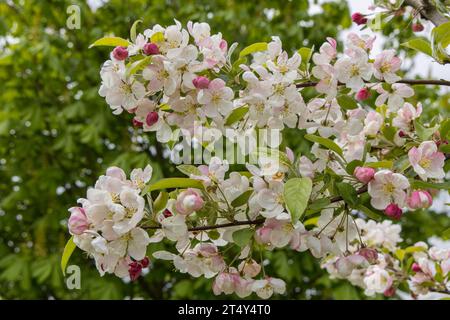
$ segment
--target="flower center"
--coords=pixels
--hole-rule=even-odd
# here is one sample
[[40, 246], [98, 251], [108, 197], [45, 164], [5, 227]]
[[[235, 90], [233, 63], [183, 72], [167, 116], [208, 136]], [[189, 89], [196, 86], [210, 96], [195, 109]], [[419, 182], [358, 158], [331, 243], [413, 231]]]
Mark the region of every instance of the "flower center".
[[395, 186], [390, 182], [386, 184], [385, 184], [383, 189], [385, 193], [389, 193], [389, 194], [394, 192], [395, 188]]
[[359, 69], [357, 65], [352, 65], [350, 72], [352, 76], [358, 76], [360, 73]]
[[431, 159], [427, 158], [424, 158], [419, 161], [419, 164], [422, 168], [426, 168], [425, 169], [430, 167], [431, 163]]
[[380, 69], [380, 70], [382, 73], [386, 73], [390, 71], [391, 67], [390, 63], [388, 62], [384, 62], [386, 63], [383, 63]]

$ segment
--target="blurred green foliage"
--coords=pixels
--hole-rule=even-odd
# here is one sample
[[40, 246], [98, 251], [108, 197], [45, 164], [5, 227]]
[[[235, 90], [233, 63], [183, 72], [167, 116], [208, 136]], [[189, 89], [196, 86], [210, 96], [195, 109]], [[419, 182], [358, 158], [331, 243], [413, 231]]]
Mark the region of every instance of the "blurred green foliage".
[[[250, 1], [128, 0], [96, 1], [103, 4], [95, 11], [83, 1], [43, 0], [7, 1], [0, 2], [0, 182], [0, 298], [57, 299], [190, 298], [214, 299], [210, 288], [212, 280], [194, 279], [174, 272], [168, 263], [155, 261], [148, 275], [131, 284], [126, 284], [113, 276], [100, 277], [90, 259], [76, 251], [70, 263], [79, 265], [82, 271], [81, 290], [67, 290], [59, 265], [62, 249], [68, 238], [66, 223], [68, 208], [76, 204], [76, 199], [85, 195], [86, 190], [109, 165], [118, 165], [129, 171], [133, 167], [141, 167], [150, 162], [154, 169], [154, 179], [174, 174], [174, 169], [163, 156], [163, 147], [157, 144], [152, 135], [142, 136], [130, 126], [131, 117], [127, 115], [114, 116], [97, 92], [99, 85], [99, 68], [108, 55], [108, 49], [88, 49], [89, 44], [106, 34], [126, 37], [133, 22], [142, 18], [144, 26], [172, 24], [174, 18], [185, 24], [188, 20], [205, 21], [211, 24], [212, 30], [222, 32], [229, 43], [240, 42], [240, 48], [258, 41], [269, 41], [271, 35], [280, 35], [286, 49], [291, 50], [305, 46], [318, 48], [327, 36], [336, 37], [339, 32], [350, 27], [351, 19], [346, 0], [321, 4], [322, 11], [315, 14], [309, 14], [310, 3], [306, 0], [278, 1]], [[266, 267], [271, 275], [285, 279], [289, 283], [286, 298], [297, 299], [359, 299], [365, 296], [346, 282], [331, 280], [319, 267], [317, 261], [308, 254], [278, 250], [270, 253], [272, 263]], [[74, 3], [81, 8], [81, 30], [66, 29], [67, 8]], [[295, 132], [287, 132], [287, 142], [297, 151], [306, 151], [309, 147]], [[435, 93], [422, 89], [420, 99], [428, 99], [427, 106], [442, 104], [448, 110], [448, 95], [446, 103]], [[152, 245], [151, 251], [160, 250], [165, 244]], [[419, 223], [426, 223], [426, 217]]]

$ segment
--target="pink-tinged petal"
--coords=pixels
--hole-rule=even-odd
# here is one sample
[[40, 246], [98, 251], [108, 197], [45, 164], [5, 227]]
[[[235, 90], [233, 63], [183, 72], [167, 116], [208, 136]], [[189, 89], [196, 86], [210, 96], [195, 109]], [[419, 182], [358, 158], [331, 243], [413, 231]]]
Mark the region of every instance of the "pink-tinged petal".
[[225, 87], [225, 83], [222, 79], [218, 78], [212, 80], [209, 85], [209, 89], [212, 90], [219, 90]]

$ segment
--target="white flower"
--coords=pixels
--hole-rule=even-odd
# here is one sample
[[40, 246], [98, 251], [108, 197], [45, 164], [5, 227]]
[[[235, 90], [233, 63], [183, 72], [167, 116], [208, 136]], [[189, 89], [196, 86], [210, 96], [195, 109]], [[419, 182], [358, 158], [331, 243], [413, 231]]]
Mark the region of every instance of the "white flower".
[[387, 99], [387, 106], [390, 111], [395, 111], [402, 106], [404, 102], [404, 98], [408, 98], [414, 96], [414, 90], [409, 86], [405, 84], [399, 83], [395, 83], [391, 85], [391, 92], [386, 91], [381, 84], [376, 86], [376, 91], [380, 94], [375, 101], [375, 105], [378, 106], [384, 105]]
[[433, 141], [423, 141], [418, 148], [416, 147], [411, 148], [409, 152], [408, 151], [409, 160], [415, 172], [419, 175], [422, 180], [427, 180], [428, 178], [439, 179], [443, 179], [445, 176], [444, 168], [445, 156], [443, 153], [438, 151], [436, 143]]
[[381, 128], [383, 124], [384, 120], [383, 116], [375, 111], [370, 111], [367, 115], [364, 121], [364, 133], [369, 136], [374, 136], [378, 133]]
[[395, 203], [401, 207], [403, 207], [405, 203], [406, 195], [405, 189], [409, 188], [410, 184], [407, 178], [401, 174], [393, 172], [389, 170], [382, 170], [375, 173], [374, 178], [368, 185], [368, 192], [371, 197], [371, 205], [375, 208], [380, 210], [384, 210], [390, 203]]
[[174, 241], [178, 241], [186, 238], [188, 233], [188, 229], [185, 220], [185, 216], [180, 214], [176, 214], [166, 218], [161, 221], [162, 230], [165, 236], [170, 240]]
[[267, 218], [272, 218], [277, 217], [281, 215], [283, 216], [284, 210], [283, 203], [284, 205], [284, 199], [283, 195], [284, 187], [284, 183], [277, 181], [271, 181], [267, 188], [260, 190], [256, 195], [256, 201], [262, 209], [260, 212], [261, 215]]
[[372, 65], [368, 61], [368, 57], [365, 51], [355, 49], [352, 53], [352, 55], [343, 57], [337, 60], [335, 66], [337, 77], [340, 82], [345, 83], [347, 87], [353, 89], [351, 90], [357, 91], [365, 86], [364, 81], [369, 81], [372, 75]]
[[141, 168], [135, 169], [134, 168], [130, 174], [130, 178], [134, 185], [140, 189], [142, 189], [145, 185], [145, 184], [149, 182], [152, 176], [153, 168], [149, 165], [148, 165], [142, 170]]
[[401, 59], [395, 56], [395, 51], [391, 49], [392, 50], [385, 50], [378, 55], [376, 57], [373, 65], [375, 70], [374, 74], [377, 79], [384, 80], [388, 83], [393, 83], [401, 79], [395, 72], [399, 70], [402, 63]]
[[416, 119], [421, 115], [422, 111], [422, 104], [419, 102], [416, 109], [412, 104], [408, 103], [405, 103], [402, 108], [401, 108], [397, 111], [397, 115], [393, 120], [392, 125], [406, 132], [410, 132], [412, 129], [412, 125], [414, 120]]
[[267, 299], [271, 297], [274, 293], [282, 294], [285, 293], [286, 289], [286, 285], [284, 281], [280, 279], [268, 277], [262, 280], [255, 280], [252, 286], [252, 289], [258, 296], [259, 297], [263, 299]]
[[366, 287], [365, 293], [370, 296], [374, 295], [376, 293], [383, 293], [391, 287], [393, 281], [391, 276], [386, 270], [376, 265], [369, 267], [367, 271], [364, 279], [364, 283]]
[[205, 114], [209, 117], [213, 118], [217, 117], [221, 115], [225, 116], [229, 114], [233, 108], [232, 100], [234, 96], [232, 89], [226, 86], [224, 81], [220, 78], [216, 78], [210, 82], [208, 89], [203, 89], [199, 91], [198, 96], [198, 102], [204, 106]]

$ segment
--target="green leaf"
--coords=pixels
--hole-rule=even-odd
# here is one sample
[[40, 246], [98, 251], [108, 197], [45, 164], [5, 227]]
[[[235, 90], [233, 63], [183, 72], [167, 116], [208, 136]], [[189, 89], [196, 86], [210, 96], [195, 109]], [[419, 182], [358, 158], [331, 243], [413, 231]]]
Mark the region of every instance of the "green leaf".
[[342, 157], [343, 157], [343, 152], [342, 150], [336, 143], [329, 139], [314, 135], [310, 134], [306, 134], [304, 137], [308, 140], [313, 142], [318, 143], [326, 148], [335, 152]]
[[342, 108], [346, 110], [356, 109], [358, 107], [357, 103], [351, 96], [347, 95], [338, 95], [337, 98], [338, 103], [341, 107]]
[[73, 235], [68, 241], [65, 246], [63, 252], [61, 260], [61, 268], [63, 275], [65, 275], [65, 271], [70, 258], [72, 254], [76, 247], [75, 243], [73, 241]]
[[441, 124], [440, 125], [439, 130], [441, 139], [446, 139], [450, 138], [450, 118], [446, 118], [448, 119], [443, 120]]
[[177, 168], [179, 171], [188, 176], [194, 175], [198, 176], [202, 174], [201, 173], [199, 169], [195, 166], [191, 165], [178, 165]]
[[438, 126], [433, 127], [429, 128], [426, 127], [416, 119], [414, 121], [414, 126], [416, 130], [416, 132], [420, 139], [425, 141], [430, 139], [429, 138], [438, 130]]
[[143, 192], [144, 195], [148, 193], [148, 192], [165, 189], [178, 188], [194, 188], [203, 189], [203, 185], [200, 181], [188, 178], [167, 178], [165, 179], [159, 180], [159, 181], [146, 187]]
[[309, 62], [312, 56], [313, 52], [313, 48], [303, 47], [297, 51], [298, 53], [301, 57], [301, 62], [300, 69], [303, 70], [307, 70]]
[[166, 208], [167, 203], [169, 198], [169, 193], [162, 191], [164, 192], [160, 192], [158, 196], [153, 203], [153, 211], [155, 214], [161, 211]]
[[367, 217], [376, 221], [381, 221], [381, 217], [379, 214], [363, 205], [359, 205], [358, 204], [357, 209], [363, 212]]
[[294, 223], [300, 219], [303, 215], [307, 206], [311, 194], [312, 188], [312, 183], [311, 179], [307, 178], [294, 178], [287, 181], [284, 187], [284, 199], [287, 207], [291, 215], [292, 221]]
[[440, 25], [436, 27], [432, 30], [431, 38], [432, 48], [432, 54], [435, 59], [442, 64], [450, 62], [450, 57], [446, 51], [446, 49], [450, 44], [450, 21]]
[[420, 38], [415, 38], [401, 44], [402, 46], [421, 52], [429, 56], [432, 56], [432, 49], [430, 44], [426, 39]]
[[253, 193], [253, 190], [247, 190], [231, 202], [231, 206], [235, 208], [242, 206], [248, 203], [248, 200]]
[[90, 45], [89, 48], [95, 47], [98, 46], [114, 46], [114, 47], [118, 46], [122, 46], [126, 47], [131, 44], [128, 40], [118, 37], [106, 37], [99, 39]]
[[432, 189], [436, 189], [449, 190], [450, 188], [450, 181], [448, 181], [441, 183], [435, 183], [418, 180], [410, 180], [411, 187], [415, 189], [428, 189], [428, 188]]
[[337, 190], [338, 188], [339, 193], [347, 204], [348, 204], [352, 207], [356, 207], [359, 202], [359, 200], [357, 192], [353, 186], [351, 184], [343, 182], [341, 182], [336, 184]]
[[128, 66], [127, 65], [127, 69], [126, 73], [128, 77], [129, 76], [133, 75], [137, 72], [144, 69], [148, 64], [150, 64], [152, 57], [150, 56], [148, 56], [140, 60], [138, 60], [132, 63]]
[[268, 46], [269, 45], [265, 42], [258, 42], [260, 43], [255, 43], [251, 45], [248, 46], [241, 51], [239, 55], [240, 58], [246, 56], [255, 52], [263, 51], [267, 50]]
[[240, 120], [248, 113], [249, 107], [245, 105], [245, 106], [240, 107], [233, 110], [227, 118], [224, 125], [229, 126], [236, 122]]
[[131, 41], [135, 42], [134, 41], [136, 40], [136, 29], [138, 24], [144, 22], [141, 20], [136, 20], [133, 24], [130, 30], [130, 37]]
[[234, 243], [241, 247], [245, 247], [250, 241], [252, 238], [254, 234], [254, 230], [250, 228], [244, 228], [246, 229], [241, 229], [233, 232], [232, 236]]
[[393, 166], [393, 161], [385, 160], [381, 160], [383, 161], [373, 162], [368, 162], [364, 164], [364, 166], [374, 168], [386, 168], [391, 169]]
[[151, 36], [150, 41], [153, 43], [163, 42], [165, 40], [164, 35], [162, 32], [157, 32], [155, 33]]

